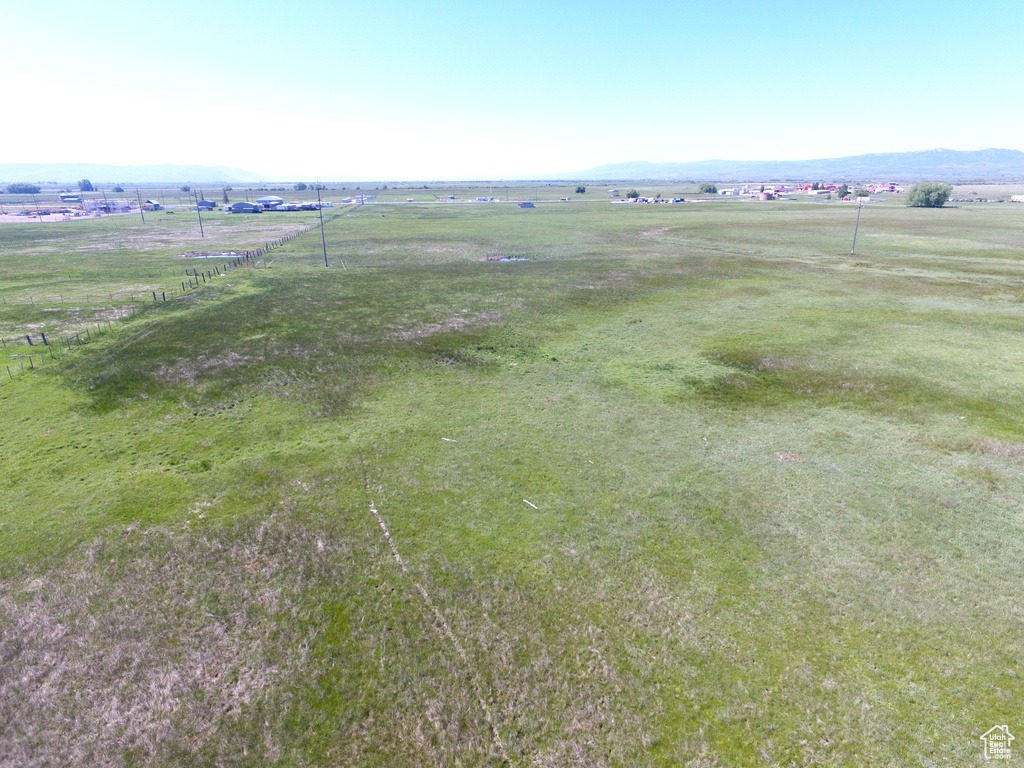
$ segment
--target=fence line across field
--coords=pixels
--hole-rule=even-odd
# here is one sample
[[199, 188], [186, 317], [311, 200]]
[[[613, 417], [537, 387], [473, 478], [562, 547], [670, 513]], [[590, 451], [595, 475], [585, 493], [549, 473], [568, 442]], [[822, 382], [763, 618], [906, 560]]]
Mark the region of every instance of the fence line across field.
[[[0, 382], [13, 381], [15, 372], [25, 373], [27, 360], [29, 370], [43, 366], [47, 357], [54, 360], [60, 359], [75, 346], [80, 346], [113, 329], [118, 322], [124, 323], [137, 315], [153, 303], [163, 303], [169, 300], [167, 291], [149, 290], [151, 298], [136, 302], [136, 292], [128, 293], [128, 309], [115, 307], [113, 321], [105, 319], [101, 322], [91, 324], [81, 331], [54, 338], [52, 331], [49, 337], [42, 331], [13, 337], [0, 337], [0, 349], [5, 350], [11, 363], [6, 365], [6, 379], [0, 371]], [[238, 253], [227, 260], [202, 271], [193, 267], [185, 267], [185, 273], [188, 279], [180, 282], [180, 294], [185, 294], [212, 280], [216, 276], [222, 276], [237, 268], [254, 268], [264, 261], [260, 258], [275, 249], [282, 247], [294, 238], [318, 228], [318, 223], [272, 241], [265, 241], [264, 246]], [[31, 296], [26, 299], [8, 299], [0, 295], [0, 303], [37, 305], [37, 299], [48, 298]], [[65, 303], [67, 296], [59, 293], [51, 303]], [[99, 298], [103, 294], [86, 294], [85, 303], [89, 303], [92, 296]], [[107, 293], [110, 302], [117, 301], [115, 293]], [[340, 217], [340, 212], [325, 220], [331, 221]], [[27, 355], [16, 350], [31, 350]], [[36, 352], [41, 346], [44, 351]]]

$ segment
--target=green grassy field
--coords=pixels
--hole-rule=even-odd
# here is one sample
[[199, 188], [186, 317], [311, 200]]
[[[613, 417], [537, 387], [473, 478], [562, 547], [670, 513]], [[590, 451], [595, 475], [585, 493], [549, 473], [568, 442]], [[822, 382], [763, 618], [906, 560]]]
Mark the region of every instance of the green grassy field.
[[[850, 255], [855, 209], [833, 203], [726, 200], [659, 206], [613, 206], [588, 192], [588, 201], [537, 205], [401, 204], [339, 209], [325, 228], [330, 267], [324, 268], [319, 228], [268, 254], [260, 268], [238, 268], [168, 302], [144, 303], [134, 294], [174, 287], [195, 264], [176, 257], [184, 250], [255, 247], [318, 221], [314, 216], [210, 216], [205, 239], [185, 214], [4, 227], [0, 232], [0, 336], [67, 333], [134, 304], [138, 313], [40, 367], [0, 382], [0, 765], [477, 765], [481, 766], [983, 765], [981, 734], [998, 723], [1020, 731], [1024, 458], [1022, 207], [978, 204], [934, 211], [881, 203], [863, 210], [856, 255]], [[530, 261], [481, 262], [494, 252]]]

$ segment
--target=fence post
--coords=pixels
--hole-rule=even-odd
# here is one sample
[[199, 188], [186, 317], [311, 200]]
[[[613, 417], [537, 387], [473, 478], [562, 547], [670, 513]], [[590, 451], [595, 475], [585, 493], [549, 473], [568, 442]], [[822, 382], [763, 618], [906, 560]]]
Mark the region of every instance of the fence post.
[[44, 346], [49, 346], [48, 342], [46, 338], [45, 333], [41, 332], [41, 335]]
[[29, 346], [33, 346], [32, 341], [30, 335], [26, 334], [26, 338]]

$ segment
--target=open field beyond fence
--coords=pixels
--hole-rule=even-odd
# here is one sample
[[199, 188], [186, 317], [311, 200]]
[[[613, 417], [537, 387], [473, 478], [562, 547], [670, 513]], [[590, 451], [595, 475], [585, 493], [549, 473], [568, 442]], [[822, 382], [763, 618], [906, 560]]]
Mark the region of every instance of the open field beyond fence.
[[[326, 268], [317, 214], [204, 217], [205, 236], [184, 212], [5, 227], [0, 232], [0, 335], [7, 366], [28, 347], [46, 358], [0, 379], [0, 765], [561, 766], [984, 765], [981, 735], [997, 723], [1024, 734], [1024, 585], [1024, 205], [970, 204], [939, 210], [903, 208], [896, 200], [863, 209], [855, 254], [850, 254], [856, 210], [838, 203], [722, 201], [618, 207], [588, 196], [565, 204], [384, 204], [334, 209], [325, 224]], [[261, 253], [255, 258], [180, 259], [180, 255], [216, 250]], [[39, 336], [85, 342], [34, 348]]]

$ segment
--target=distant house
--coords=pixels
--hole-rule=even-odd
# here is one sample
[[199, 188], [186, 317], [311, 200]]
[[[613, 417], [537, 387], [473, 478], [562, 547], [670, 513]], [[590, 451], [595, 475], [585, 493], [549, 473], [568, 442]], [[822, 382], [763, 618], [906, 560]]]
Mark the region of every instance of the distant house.
[[161, 204], [157, 201], [149, 199], [143, 204], [143, 210], [148, 211], [154, 211], [161, 210], [162, 208]]
[[82, 199], [80, 195], [76, 193], [62, 193], [59, 195], [61, 202], [66, 203], [78, 204], [82, 203]]
[[217, 205], [216, 201], [207, 200], [199, 200], [197, 205], [200, 211], [211, 211], [215, 209]]
[[535, 206], [533, 202], [521, 202], [517, 204], [519, 208], [535, 208]]
[[261, 212], [263, 208], [262, 204], [243, 201], [239, 201], [228, 206], [226, 210], [231, 213], [254, 213]]
[[266, 209], [270, 209], [285, 202], [282, 198], [275, 196], [267, 196], [265, 197], [258, 198], [256, 202], [262, 205]]

